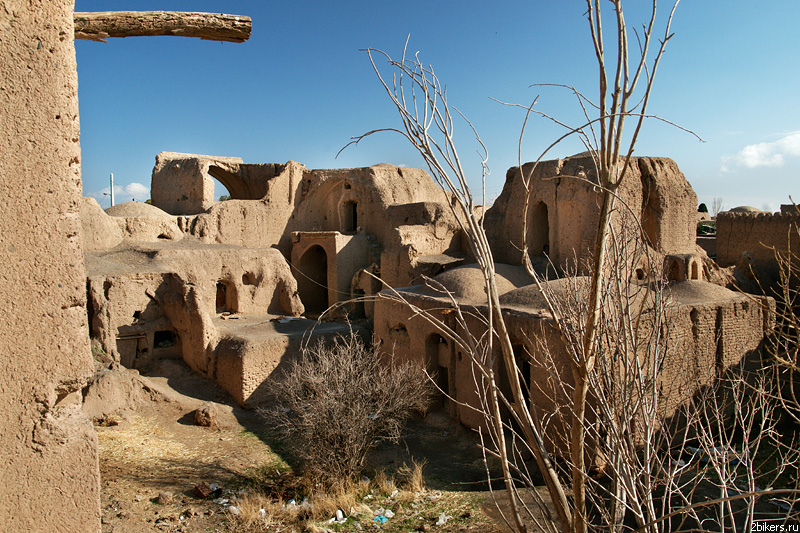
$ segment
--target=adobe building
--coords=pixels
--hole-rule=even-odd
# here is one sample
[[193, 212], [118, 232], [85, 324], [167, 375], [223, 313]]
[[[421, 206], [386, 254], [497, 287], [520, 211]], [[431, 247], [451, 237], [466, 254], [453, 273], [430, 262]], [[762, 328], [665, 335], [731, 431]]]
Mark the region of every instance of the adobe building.
[[[665, 292], [666, 340], [672, 348], [659, 382], [660, 404], [670, 413], [702, 386], [755, 350], [773, 326], [774, 300], [751, 297], [708, 282], [705, 253], [695, 245], [696, 196], [673, 160], [658, 158], [635, 158], [628, 182], [620, 192], [619, 211], [628, 205], [642, 224], [655, 265], [633, 256], [626, 265], [615, 265], [630, 272], [628, 292], [633, 295], [646, 293], [650, 283], [664, 275], [669, 282]], [[436, 275], [431, 283], [384, 291], [374, 305], [374, 334], [385, 350], [418, 362], [437, 378], [438, 386], [455, 401], [439, 398], [454, 418], [475, 429], [486, 423], [476, 408], [480, 405], [478, 391], [481, 387], [470, 359], [435, 325], [437, 321], [465, 339], [466, 335], [453, 312], [452, 297], [462, 308], [469, 332], [477, 339], [487, 332], [482, 317], [488, 314], [483, 276], [477, 265], [468, 264]], [[485, 224], [495, 260], [501, 307], [524, 380], [531, 391], [529, 399], [542, 413], [557, 412], [547, 365], [559, 367], [570, 382], [568, 357], [538, 288], [520, 264], [524, 189], [518, 168], [511, 168], [502, 195], [486, 213]], [[532, 210], [529, 214], [527, 240], [533, 264], [550, 278], [543, 283], [555, 298], [571, 290], [588, 294], [588, 277], [563, 277], [563, 271], [580, 273], [594, 243], [601, 201], [590, 157], [577, 157], [540, 163], [531, 177]], [[568, 435], [556, 417], [550, 420], [554, 447], [557, 434]], [[504, 375], [499, 344], [494, 345], [495, 372]], [[645, 316], [655, 312], [648, 301], [638, 302], [628, 302], [640, 306]], [[433, 322], [422, 317], [415, 309], [427, 310], [435, 318]], [[500, 381], [501, 391], [509, 386]], [[523, 170], [530, 175], [530, 163]], [[621, 229], [618, 217], [614, 227]]]
[[[241, 159], [163, 152], [157, 156], [152, 179], [152, 205], [132, 201], [103, 210], [92, 199], [84, 199], [81, 216], [87, 244], [85, 258], [88, 278], [89, 316], [93, 337], [111, 358], [131, 368], [145, 369], [160, 357], [182, 358], [194, 371], [221, 384], [241, 405], [253, 406], [265, 398], [265, 380], [279, 367], [299, 355], [301, 344], [317, 337], [326, 338], [346, 330], [347, 324], [313, 321], [331, 306], [338, 306], [335, 317], [368, 318], [373, 313], [370, 303], [350, 304], [353, 299], [367, 300], [379, 292], [384, 282], [397, 286], [408, 285], [466, 261], [461, 232], [451, 213], [446, 196], [424, 171], [385, 165], [354, 169], [312, 170], [292, 161], [285, 164], [244, 164]], [[214, 177], [231, 191], [231, 200], [213, 202]]]
[[[592, 184], [597, 183], [592, 158], [586, 153], [564, 159], [540, 162], [536, 165], [530, 163], [509, 169], [502, 193], [486, 213], [485, 223], [495, 260], [500, 263], [521, 264], [521, 255], [524, 205], [526, 194], [523, 177], [530, 180], [531, 188], [527, 225], [527, 241], [530, 255], [534, 258], [547, 255], [554, 265], [561, 270], [571, 267], [583, 268], [593, 248], [600, 210], [600, 196]], [[630, 209], [639, 220], [651, 246], [663, 256], [684, 266], [677, 269], [670, 264], [666, 270], [671, 273], [672, 279], [702, 279], [702, 252], [696, 247], [696, 195], [675, 162], [666, 158], [634, 157], [619, 192], [618, 210]]]
[[[292, 161], [285, 164], [247, 164], [236, 158], [162, 152], [157, 156], [152, 179], [153, 205], [132, 202], [102, 211], [94, 201], [85, 200], [81, 211], [87, 245], [86, 258], [92, 335], [110, 356], [127, 366], [144, 369], [157, 358], [180, 357], [196, 372], [218, 382], [242, 405], [255, 405], [265, 397], [268, 376], [299, 353], [302, 343], [339, 334], [348, 327], [340, 321], [314, 321], [318, 317], [362, 319], [386, 349], [424, 365], [456, 402], [441, 400], [453, 416], [472, 428], [483, 423], [468, 406], [479, 401], [471, 363], [437, 329], [380, 291], [393, 286], [409, 303], [435, 312], [444, 323], [452, 322], [449, 299], [420, 283], [430, 276], [477, 316], [486, 313], [483, 280], [447, 197], [424, 171], [382, 164], [367, 168], [312, 170]], [[630, 266], [632, 291], [665, 274], [669, 281], [669, 340], [681, 356], [667, 361], [662, 403], [675, 407], [695, 385], [705, 383], [756, 348], [771, 325], [769, 299], [760, 303], [708, 282], [707, 256], [695, 245], [695, 194], [674, 162], [664, 158], [635, 158], [618, 206], [628, 206], [642, 222], [653, 264], [636, 257]], [[591, 157], [578, 156], [540, 163], [531, 176], [532, 209], [528, 221], [528, 246], [537, 266], [551, 261], [548, 284], [559, 292], [573, 278], [556, 279], [589, 257], [600, 209]], [[485, 225], [496, 261], [503, 311], [528, 382], [534, 385], [541, 372], [532, 338], [549, 342], [555, 357], [566, 363], [541, 296], [520, 263], [524, 190], [519, 169], [510, 169], [502, 195], [485, 213]], [[214, 177], [231, 191], [231, 200], [213, 202]], [[481, 320], [470, 320], [470, 331], [480, 333]], [[543, 396], [530, 398], [547, 408]]]
[[0, 181], [4, 197], [0, 205], [0, 251], [2, 255], [0, 337], [0, 479], [4, 488], [0, 496], [0, 528], [4, 531], [100, 531], [100, 507], [98, 445], [94, 429], [81, 410], [81, 390], [94, 370], [86, 318], [86, 278], [79, 212], [81, 207], [81, 169], [76, 62], [73, 40], [73, 1], [55, 0], [47, 2], [4, 2], [0, 12], [2, 43], [0, 47]]

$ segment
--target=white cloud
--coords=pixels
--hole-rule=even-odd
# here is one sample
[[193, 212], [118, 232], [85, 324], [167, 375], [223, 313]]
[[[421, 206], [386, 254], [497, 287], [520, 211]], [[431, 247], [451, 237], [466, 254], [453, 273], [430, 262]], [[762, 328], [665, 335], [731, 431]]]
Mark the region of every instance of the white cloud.
[[138, 182], [134, 182], [129, 184], [124, 187], [124, 191], [126, 195], [130, 195], [138, 201], [144, 201], [150, 197], [150, 188]]
[[759, 143], [746, 146], [733, 156], [724, 156], [722, 159], [721, 172], [728, 172], [732, 166], [740, 166], [748, 168], [767, 167], [779, 167], [783, 166], [787, 157], [800, 156], [800, 130], [790, 133], [775, 141]]

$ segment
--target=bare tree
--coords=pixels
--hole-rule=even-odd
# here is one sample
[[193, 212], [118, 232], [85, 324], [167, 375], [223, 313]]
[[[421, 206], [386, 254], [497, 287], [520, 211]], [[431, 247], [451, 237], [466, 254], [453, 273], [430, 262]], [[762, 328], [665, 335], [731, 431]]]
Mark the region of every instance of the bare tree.
[[[591, 185], [600, 191], [600, 214], [588, 277], [570, 276], [555, 284], [538, 276], [523, 241], [523, 260], [545, 301], [552, 319], [547, 326], [557, 333], [529, 339], [528, 362], [540, 366], [539, 375], [548, 376], [535, 393], [549, 399], [550, 409], [544, 410], [532, 403], [500, 304], [493, 255], [454, 142], [454, 120], [445, 89], [432, 68], [405, 54], [397, 61], [378, 49], [367, 51], [378, 78], [400, 114], [403, 127], [374, 130], [354, 139], [351, 144], [382, 130], [401, 133], [422, 154], [434, 179], [442, 187], [482, 272], [487, 296], [485, 307], [464, 306], [435, 281], [428, 282], [448, 297], [451, 305], [445, 311], [418, 308], [398, 291], [381, 294], [409, 306], [412, 312], [430, 322], [472, 360], [479, 401], [477, 408], [486, 418], [486, 452], [499, 458], [511, 511], [505, 522], [516, 531], [526, 531], [530, 522], [547, 531], [587, 532], [591, 511], [604, 530], [624, 530], [632, 521], [639, 530], [658, 531], [669, 529], [674, 517], [693, 520], [697, 528], [705, 518], [696, 509], [707, 509], [709, 502], [696, 503], [694, 496], [709, 476], [698, 473], [692, 462], [681, 459], [690, 435], [704, 435], [698, 450], [715, 449], [717, 432], [688, 427], [702, 423], [708, 428], [718, 421], [690, 411], [681, 418], [674, 416], [676, 406], [687, 399], [684, 388], [664, 397], [662, 367], [671, 354], [668, 321], [669, 306], [659, 260], [655, 256], [634, 213], [617, 194], [631, 170], [632, 153], [645, 118], [657, 68], [670, 37], [670, 26], [677, 2], [671, 6], [661, 39], [656, 37], [656, 1], [652, 2], [649, 20], [636, 35], [639, 50], [631, 56], [629, 34], [620, 0], [612, 0], [616, 39], [613, 66], [607, 64], [599, 0], [587, 0], [587, 14], [599, 69], [599, 99], [595, 102], [573, 89], [586, 118], [584, 125], [569, 127], [539, 158], [568, 136], [578, 135], [591, 152], [595, 167]], [[544, 481], [550, 504], [536, 486], [524, 458], [532, 456]], [[382, 75], [375, 58], [384, 57], [395, 73], [390, 79]], [[529, 204], [535, 163], [526, 176], [520, 160]], [[482, 155], [485, 178], [486, 148], [472, 127]], [[636, 269], [643, 264], [649, 276], [639, 283]], [[589, 475], [598, 466], [605, 472], [598, 480]], [[564, 444], [560, 454], [553, 454], [560, 438]], [[526, 114], [538, 113], [531, 104]], [[723, 493], [721, 506], [731, 497]]]
[[725, 206], [724, 205], [723, 198], [719, 197], [715, 197], [712, 201], [711, 211], [712, 217], [716, 218], [717, 215], [724, 210]]

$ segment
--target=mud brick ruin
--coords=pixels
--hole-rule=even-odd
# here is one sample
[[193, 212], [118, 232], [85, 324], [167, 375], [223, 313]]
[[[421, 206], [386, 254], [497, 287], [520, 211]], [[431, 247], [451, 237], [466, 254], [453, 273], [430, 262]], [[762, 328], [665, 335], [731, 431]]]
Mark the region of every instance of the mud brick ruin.
[[[81, 198], [76, 62], [73, 42], [73, 2], [15, 3], [3, 15], [3, 46], [0, 61], [0, 141], [4, 198], [2, 209], [0, 296], [4, 310], [0, 328], [0, 461], [5, 489], [0, 497], [0, 524], [12, 520], [21, 531], [100, 530], [97, 436], [81, 408], [82, 390], [94, 370], [90, 339], [117, 363], [144, 370], [158, 358], [181, 358], [193, 371], [216, 381], [241, 405], [255, 405], [266, 393], [267, 377], [297, 354], [303, 342], [344, 332], [344, 321], [316, 321], [321, 312], [336, 319], [348, 314], [398, 357], [416, 361], [438, 375], [439, 385], [456, 401], [470, 404], [477, 398], [468, 361], [435, 329], [407, 309], [379, 296], [388, 287], [435, 313], [443, 296], [420, 284], [423, 276], [434, 278], [466, 306], [480, 311], [486, 298], [469, 248], [448, 199], [424, 171], [381, 164], [357, 169], [311, 170], [293, 161], [285, 164], [245, 164], [238, 158], [159, 153], [152, 177], [152, 204], [126, 203], [103, 211], [93, 199]], [[676, 388], [713, 378], [715, 372], [738, 361], [757, 347], [772, 325], [770, 298], [754, 298], [712, 283], [716, 266], [695, 243], [697, 197], [673, 161], [661, 158], [636, 158], [632, 175], [621, 193], [637, 213], [654, 250], [665, 263], [673, 304], [669, 308], [670, 340], [681, 357], [669, 361], [664, 380]], [[590, 159], [585, 155], [539, 164], [526, 238], [536, 262], [549, 255], [557, 268], [579, 266], [594, 236], [598, 211]], [[503, 293], [500, 299], [519, 353], [530, 352], [534, 361], [524, 368], [532, 382], [538, 379], [530, 339], [540, 335], [546, 342], [552, 331], [540, 296], [520, 266], [522, 220], [519, 168], [509, 170], [503, 194], [484, 214]], [[774, 274], [771, 252], [762, 243], [784, 249], [789, 227], [796, 227], [797, 216], [789, 214], [721, 214], [718, 220], [717, 261]], [[471, 428], [482, 424], [465, 406], [439, 398], [452, 415]], [[213, 197], [213, 177], [224, 183], [232, 200], [217, 203]], [[657, 274], [641, 266], [632, 282]], [[584, 176], [588, 181], [562, 178], [567, 175]], [[556, 291], [564, 280], [549, 280]]]

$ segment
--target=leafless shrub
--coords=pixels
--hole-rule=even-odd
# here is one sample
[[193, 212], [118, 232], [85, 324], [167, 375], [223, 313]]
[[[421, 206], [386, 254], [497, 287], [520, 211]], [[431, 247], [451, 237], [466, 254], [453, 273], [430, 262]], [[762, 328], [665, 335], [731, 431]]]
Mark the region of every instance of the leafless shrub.
[[381, 440], [397, 441], [406, 420], [416, 412], [423, 412], [430, 397], [430, 385], [422, 369], [408, 363], [396, 364], [369, 347], [353, 332], [329, 344], [319, 343], [304, 350], [300, 359], [282, 376], [275, 381], [273, 390], [274, 404], [261, 410], [276, 436], [294, 457], [302, 474], [313, 480], [329, 485], [335, 485], [351, 480], [360, 472], [367, 452]]

